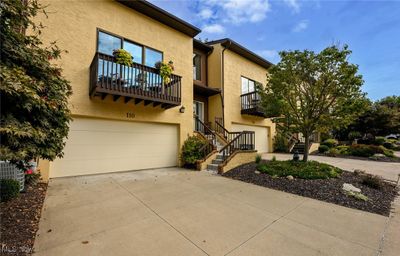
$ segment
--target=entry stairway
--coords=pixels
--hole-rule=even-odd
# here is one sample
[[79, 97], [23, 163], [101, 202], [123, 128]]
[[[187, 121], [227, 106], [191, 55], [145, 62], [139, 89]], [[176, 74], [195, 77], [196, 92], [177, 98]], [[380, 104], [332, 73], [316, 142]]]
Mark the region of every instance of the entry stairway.
[[230, 132], [222, 125], [220, 121], [215, 120], [215, 129], [213, 129], [208, 125], [204, 124], [199, 118], [195, 118], [195, 130], [208, 140], [210, 145], [213, 147], [209, 147], [208, 151], [203, 154], [207, 158], [213, 150], [217, 150], [217, 155], [213, 155], [214, 159], [212, 159], [211, 163], [207, 165], [207, 171], [218, 172], [220, 168], [228, 162], [233, 154], [238, 151], [255, 151], [255, 133], [252, 131]]

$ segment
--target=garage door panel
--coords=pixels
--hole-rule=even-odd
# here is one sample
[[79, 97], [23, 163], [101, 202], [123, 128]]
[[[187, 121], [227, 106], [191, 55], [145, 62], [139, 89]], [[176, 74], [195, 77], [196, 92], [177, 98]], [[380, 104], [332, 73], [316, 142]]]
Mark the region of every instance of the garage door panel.
[[54, 161], [51, 166], [51, 177], [57, 177], [120, 171], [177, 166], [178, 142], [178, 127], [174, 125], [149, 123], [129, 122], [80, 118], [75, 118], [71, 125], [68, 139], [64, 151], [64, 158]]
[[266, 127], [250, 125], [236, 124], [232, 124], [232, 130], [237, 132], [240, 131], [254, 131], [256, 140], [255, 143], [256, 150], [261, 153], [269, 152], [268, 133], [268, 128]]

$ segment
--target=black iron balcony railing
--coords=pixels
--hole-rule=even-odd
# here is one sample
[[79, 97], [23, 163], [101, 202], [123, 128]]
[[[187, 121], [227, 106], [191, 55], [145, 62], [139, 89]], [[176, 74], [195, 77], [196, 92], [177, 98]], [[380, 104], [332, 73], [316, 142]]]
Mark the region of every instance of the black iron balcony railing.
[[180, 105], [181, 101], [181, 77], [172, 73], [168, 82], [164, 81], [160, 75], [158, 69], [135, 63], [131, 66], [117, 64], [114, 57], [100, 53], [96, 53], [90, 67], [90, 97], [99, 96], [103, 99], [108, 95], [112, 95], [115, 102], [119, 97], [125, 97], [125, 103], [133, 99], [136, 105], [144, 100], [144, 106], [151, 103], [155, 106], [161, 105], [162, 108], [168, 108]]
[[240, 95], [241, 101], [241, 114], [252, 115], [263, 117], [266, 117], [265, 113], [262, 108], [261, 105], [261, 99], [260, 95], [256, 92], [252, 92], [244, 94]]

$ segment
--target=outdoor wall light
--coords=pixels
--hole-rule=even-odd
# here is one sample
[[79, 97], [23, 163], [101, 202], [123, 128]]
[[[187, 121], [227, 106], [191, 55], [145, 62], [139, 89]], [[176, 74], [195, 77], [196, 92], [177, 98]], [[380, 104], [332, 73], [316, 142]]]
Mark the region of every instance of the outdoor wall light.
[[184, 113], [185, 111], [185, 107], [183, 105], [179, 110], [180, 113]]

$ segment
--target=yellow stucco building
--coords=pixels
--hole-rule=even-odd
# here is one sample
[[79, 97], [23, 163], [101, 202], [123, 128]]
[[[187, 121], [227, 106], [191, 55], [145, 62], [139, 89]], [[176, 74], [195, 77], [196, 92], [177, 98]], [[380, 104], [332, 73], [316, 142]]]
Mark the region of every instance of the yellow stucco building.
[[[276, 126], [257, 108], [258, 100], [254, 83], [265, 83], [265, 77], [270, 63], [230, 39], [224, 39], [207, 43], [203, 43], [194, 39], [201, 30], [145, 1], [123, 1], [99, 0], [97, 1], [41, 1], [47, 6], [48, 18], [41, 16], [37, 18], [47, 27], [43, 31], [43, 38], [45, 42], [57, 41], [59, 47], [68, 51], [59, 63], [64, 70], [63, 74], [71, 83], [73, 91], [69, 104], [73, 118], [63, 157], [52, 162], [40, 160], [40, 167], [45, 178], [167, 167], [179, 165], [179, 153], [184, 140], [195, 131], [202, 132], [196, 125], [196, 119], [216, 133], [218, 124], [228, 131], [237, 132], [247, 130], [255, 133], [255, 145], [251, 148], [263, 152], [271, 152]], [[113, 50], [121, 48], [127, 50], [133, 57], [134, 64], [130, 67], [117, 64], [113, 55]], [[166, 62], [173, 61], [174, 70], [168, 82], [162, 79], [156, 65], [160, 61]], [[231, 142], [221, 136], [223, 147]]]

